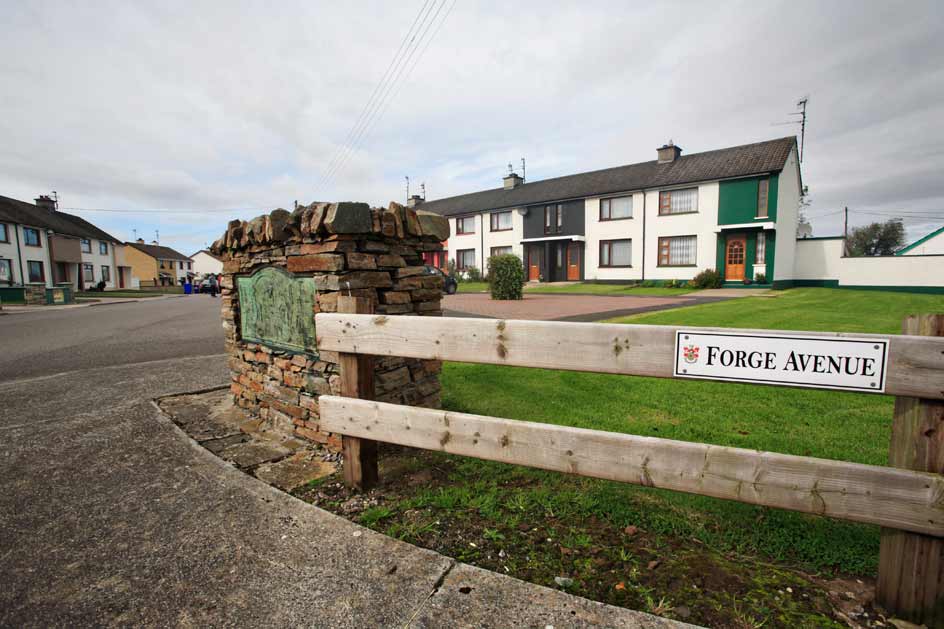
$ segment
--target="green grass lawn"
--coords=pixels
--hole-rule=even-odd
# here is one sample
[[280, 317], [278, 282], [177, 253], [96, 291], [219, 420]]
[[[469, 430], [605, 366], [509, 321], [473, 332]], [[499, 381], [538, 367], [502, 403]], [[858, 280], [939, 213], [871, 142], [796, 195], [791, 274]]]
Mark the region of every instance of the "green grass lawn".
[[488, 292], [489, 288], [487, 282], [482, 282], [460, 281], [458, 284], [458, 292], [463, 293]]
[[[487, 415], [873, 464], [885, 464], [894, 399], [887, 396], [710, 382], [684, 381], [451, 363], [445, 365], [442, 378], [444, 408]], [[877, 564], [879, 531], [877, 527], [691, 495], [529, 470], [513, 472], [542, 479], [538, 487], [558, 508], [581, 517], [595, 517], [619, 526], [630, 523], [660, 535], [692, 538], [725, 552], [745, 553], [764, 561], [778, 561], [808, 570], [873, 575]], [[795, 289], [767, 297], [751, 297], [621, 319], [634, 323], [896, 333], [903, 317], [910, 313], [944, 311], [944, 296], [831, 289]], [[471, 460], [460, 467], [465, 475], [456, 482], [478, 483], [482, 491], [499, 491], [504, 478], [518, 468]]]

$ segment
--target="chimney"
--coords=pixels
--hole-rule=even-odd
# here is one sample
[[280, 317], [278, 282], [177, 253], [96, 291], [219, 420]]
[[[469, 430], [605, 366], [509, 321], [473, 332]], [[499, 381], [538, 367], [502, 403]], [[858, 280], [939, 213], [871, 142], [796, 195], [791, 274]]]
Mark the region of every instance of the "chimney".
[[157, 245], [159, 244], [157, 240], [152, 240], [151, 244], [153, 245]]
[[143, 238], [138, 238], [136, 241], [136, 243], [141, 244], [145, 244], [145, 242]]
[[524, 183], [524, 179], [514, 172], [511, 172], [503, 178], [504, 189], [506, 190], [515, 188]]
[[657, 149], [658, 163], [669, 163], [678, 159], [682, 151], [680, 147], [675, 146], [671, 139], [669, 143]]
[[407, 202], [407, 207], [412, 208], [417, 206], [421, 204], [424, 200], [420, 195], [412, 195]]
[[55, 211], [56, 207], [55, 201], [47, 195], [41, 195], [34, 200], [37, 207], [51, 211]]

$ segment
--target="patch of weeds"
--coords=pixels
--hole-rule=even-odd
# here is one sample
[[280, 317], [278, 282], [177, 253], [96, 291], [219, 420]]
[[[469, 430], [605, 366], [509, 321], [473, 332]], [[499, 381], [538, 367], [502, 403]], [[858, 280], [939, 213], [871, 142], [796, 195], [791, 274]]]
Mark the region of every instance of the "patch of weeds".
[[383, 506], [376, 506], [367, 509], [360, 514], [359, 521], [361, 524], [370, 528], [374, 528], [381, 521], [391, 517], [395, 513], [390, 509]]

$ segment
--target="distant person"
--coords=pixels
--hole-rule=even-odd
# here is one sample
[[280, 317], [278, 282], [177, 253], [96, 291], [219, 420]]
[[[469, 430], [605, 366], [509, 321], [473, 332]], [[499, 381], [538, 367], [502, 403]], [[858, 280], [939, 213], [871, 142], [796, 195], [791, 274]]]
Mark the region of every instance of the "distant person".
[[211, 275], [209, 279], [209, 290], [211, 297], [216, 298], [218, 291], [218, 283], [215, 275]]

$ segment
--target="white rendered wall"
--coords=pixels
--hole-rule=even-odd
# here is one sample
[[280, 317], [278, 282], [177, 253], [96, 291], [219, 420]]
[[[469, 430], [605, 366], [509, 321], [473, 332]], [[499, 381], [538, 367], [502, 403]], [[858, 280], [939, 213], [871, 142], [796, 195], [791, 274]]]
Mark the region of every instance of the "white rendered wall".
[[19, 266], [19, 258], [17, 254], [16, 233], [13, 231], [18, 227], [11, 223], [4, 223], [7, 229], [7, 235], [9, 239], [10, 243], [0, 242], [0, 259], [10, 260], [13, 281], [16, 285], [22, 283], [21, 273]]
[[[633, 193], [633, 217], [628, 219], [600, 221], [600, 197], [592, 197], [585, 200], [585, 233], [586, 237], [585, 254], [585, 279], [590, 281], [597, 280], [632, 280], [641, 278], [643, 248], [642, 244], [643, 210], [643, 193]], [[599, 243], [603, 240], [631, 239], [631, 268], [608, 268], [599, 266]]]
[[[16, 224], [15, 228], [19, 235], [20, 250], [22, 261], [23, 283], [28, 285], [29, 281], [29, 272], [28, 261], [37, 261], [42, 262], [45, 276], [45, 283], [47, 287], [52, 287], [52, 269], [50, 266], [50, 260], [48, 248], [48, 239], [45, 229], [41, 228], [36, 228], [39, 233], [40, 239], [40, 247], [26, 246], [25, 242], [24, 226]], [[16, 239], [16, 235], [14, 232], [11, 236], [11, 242], [15, 247]], [[16, 269], [15, 274], [19, 278], [19, 269]], [[14, 267], [17, 264], [14, 257]]]
[[916, 247], [900, 255], [903, 256], [928, 255], [935, 255], [944, 254], [944, 232], [942, 232], [922, 243]]
[[113, 243], [107, 241], [108, 253], [103, 255], [99, 253], [100, 240], [91, 239], [91, 253], [81, 252], [82, 264], [92, 264], [94, 269], [94, 281], [86, 281], [83, 272], [83, 287], [87, 288], [95, 286], [98, 282], [102, 280], [102, 266], [108, 266], [110, 270], [109, 275], [109, 279], [106, 283], [106, 288], [115, 288], [118, 284], [118, 280], [114, 263], [114, 258]]
[[[650, 280], [690, 279], [702, 270], [716, 267], [716, 247], [718, 224], [719, 182], [713, 182], [698, 185], [698, 212], [678, 215], [659, 215], [659, 190], [646, 193], [646, 216], [645, 279]], [[696, 235], [696, 265], [692, 267], [658, 267], [658, 239], [662, 237]]]
[[[840, 276], [840, 269], [842, 261], [843, 243], [842, 237], [834, 239], [800, 239], [795, 241], [795, 263], [792, 278], [798, 280], [838, 280]], [[776, 245], [779, 250], [780, 244], [778, 239]]]
[[842, 287], [869, 286], [911, 286], [944, 287], [944, 255], [938, 256], [886, 256], [841, 258], [839, 281]]
[[199, 277], [208, 274], [222, 274], [223, 262], [204, 252], [201, 251], [192, 256], [193, 264], [193, 272]]
[[449, 259], [457, 264], [457, 251], [462, 250], [471, 249], [475, 249], [475, 266], [482, 271], [482, 252], [481, 248], [482, 236], [481, 232], [482, 224], [482, 215], [474, 215], [475, 232], [473, 234], [457, 235], [455, 218], [448, 218], [451, 232], [448, 243], [449, 247]]
[[793, 279], [793, 273], [797, 256], [796, 247], [796, 237], [800, 198], [800, 184], [796, 148], [791, 151], [778, 178], [777, 214], [776, 223], [776, 237], [773, 280]]
[[[484, 226], [484, 251], [480, 262], [480, 254], [476, 255], [476, 264], [484, 273], [487, 259], [491, 254], [492, 247], [511, 246], [513, 254], [523, 259], [523, 246], [520, 242], [523, 238], [523, 218], [515, 208], [511, 211], [512, 219], [512, 230], [492, 232], [491, 225], [490, 212], [480, 214], [477, 218], [476, 229], [480, 226]], [[451, 236], [450, 245], [453, 240]]]

